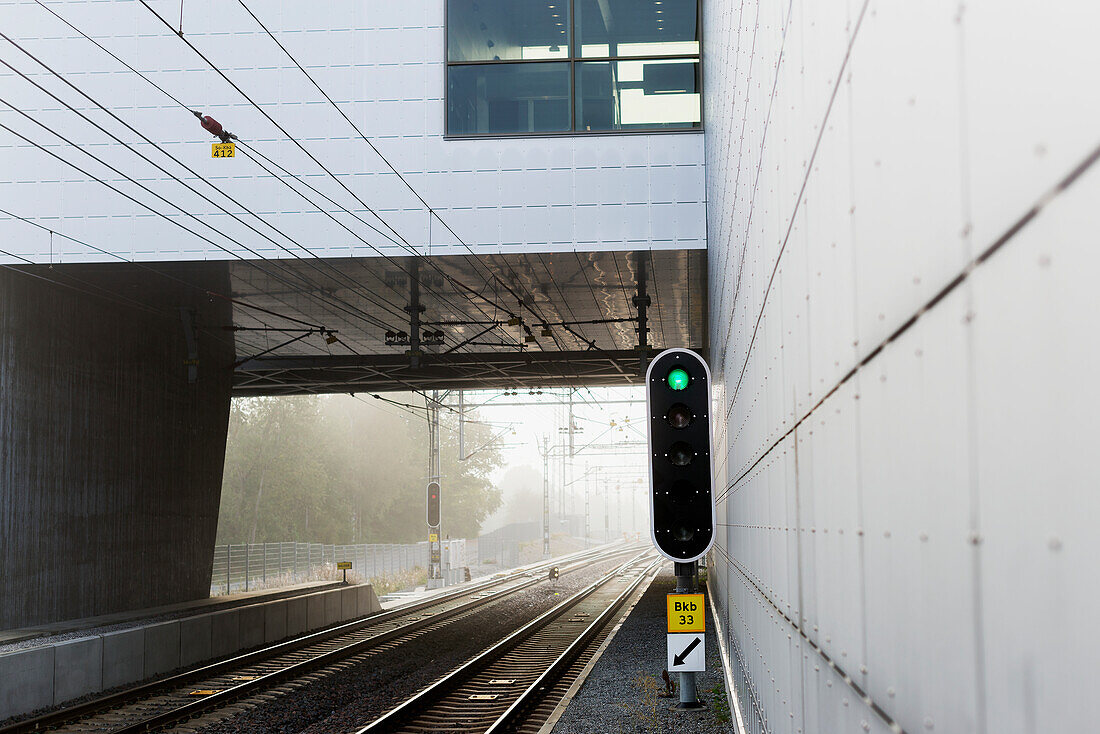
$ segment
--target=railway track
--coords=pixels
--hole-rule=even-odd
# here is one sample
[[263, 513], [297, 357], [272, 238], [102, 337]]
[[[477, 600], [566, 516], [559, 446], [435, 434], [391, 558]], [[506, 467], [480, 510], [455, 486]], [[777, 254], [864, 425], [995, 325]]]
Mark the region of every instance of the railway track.
[[314, 675], [359, 655], [386, 651], [479, 610], [546, 579], [548, 570], [556, 565], [563, 575], [635, 551], [621, 545], [610, 548], [595, 549], [536, 564], [418, 602], [156, 681], [141, 685], [1, 728], [0, 734], [47, 731], [72, 733], [125, 734], [162, 730], [200, 716], [204, 718], [245, 698], [262, 693], [308, 675]]
[[627, 561], [603, 578], [543, 614], [358, 731], [356, 734], [455, 732], [485, 734], [507, 732], [536, 732], [554, 711], [565, 692], [611, 630], [625, 601], [660, 567], [660, 560], [649, 550]]

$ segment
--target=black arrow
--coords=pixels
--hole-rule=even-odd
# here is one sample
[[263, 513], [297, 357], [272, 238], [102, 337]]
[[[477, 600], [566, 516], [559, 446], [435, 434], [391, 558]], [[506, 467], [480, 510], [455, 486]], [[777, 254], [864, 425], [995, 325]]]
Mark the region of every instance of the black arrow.
[[684, 664], [684, 660], [691, 652], [694, 648], [700, 644], [700, 638], [696, 636], [679, 655], [674, 656], [674, 667], [680, 665]]

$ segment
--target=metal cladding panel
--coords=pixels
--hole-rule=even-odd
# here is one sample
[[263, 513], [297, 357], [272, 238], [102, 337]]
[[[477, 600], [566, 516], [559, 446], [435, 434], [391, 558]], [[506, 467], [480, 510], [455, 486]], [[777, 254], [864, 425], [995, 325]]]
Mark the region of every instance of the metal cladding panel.
[[814, 584], [805, 584], [805, 595], [814, 604], [816, 614], [803, 622], [803, 629], [812, 641], [833, 660], [840, 661], [863, 659], [865, 655], [863, 635], [865, 612], [862, 597], [863, 538], [859, 532], [862, 522], [858, 435], [858, 406], [853, 397], [857, 389], [854, 385], [841, 390], [823, 406], [823, 412], [801, 428], [807, 435], [802, 439], [813, 448], [806, 460], [812, 471], [802, 493], [814, 499], [815, 515], [803, 522], [810, 522], [817, 572]]
[[858, 392], [865, 570], [866, 626], [866, 657], [852, 660], [850, 674], [896, 721], [922, 722], [925, 718], [948, 725], [951, 731], [972, 731], [978, 718], [974, 693], [978, 680], [975, 598], [975, 557], [970, 538], [971, 518], [966, 293], [958, 290], [896, 341], [860, 373]]
[[989, 732], [1088, 731], [1096, 727], [1089, 704], [1100, 646], [1092, 632], [1100, 596], [1095, 574], [1100, 542], [1095, 519], [1100, 516], [1100, 473], [1096, 461], [1096, 407], [1100, 402], [1096, 370], [1100, 360], [1095, 324], [1097, 298], [1095, 280], [1100, 261], [1094, 238], [1100, 229], [1100, 172], [1094, 168], [1070, 189], [1049, 203], [1028, 228], [1020, 232], [1003, 254], [974, 274], [972, 330], [974, 371], [983, 378], [974, 385], [977, 509], [980, 532], [980, 585]]
[[[1090, 372], [1100, 360], [1093, 333], [1096, 297], [1087, 282], [1096, 270], [1096, 135], [1100, 125], [1100, 98], [1085, 92], [1100, 86], [1100, 49], [1090, 40], [1097, 8], [1026, 8], [1020, 3], [757, 2], [714, 0], [703, 5], [712, 366], [715, 383], [720, 514], [721, 612], [728, 618], [737, 696], [751, 731], [939, 731], [964, 732], [1085, 731], [1090, 663], [1098, 656], [1087, 617], [1100, 602], [1088, 563], [1100, 550], [1086, 526], [1096, 514], [1093, 413], [1099, 401]], [[1079, 166], [1089, 173], [1065, 180]]]
[[[855, 258], [860, 354], [864, 356], [960, 271], [969, 258], [964, 213], [960, 112], [961, 79], [955, 54], [923, 54], [925, 48], [949, 49], [957, 44], [956, 8], [946, 4], [876, 4], [866, 17], [849, 64], [851, 117], [850, 132], [860, 143], [851, 147]], [[920, 145], [896, 143], [920, 140]]]
[[[215, 117], [229, 130], [320, 192], [299, 196], [240, 147], [235, 158], [212, 160], [208, 146], [213, 140], [190, 115], [36, 4], [19, 3], [4, 9], [4, 32], [212, 183], [210, 187], [175, 162], [157, 158], [167, 171], [158, 170], [7, 69], [0, 72], [7, 100], [44, 124], [44, 128], [8, 109], [0, 110], [0, 122], [86, 169], [82, 174], [10, 133], [0, 132], [0, 198], [12, 213], [131, 260], [168, 260], [305, 257], [370, 257], [430, 248], [436, 255], [468, 252], [438, 221], [431, 227], [426, 209], [239, 5], [186, 8], [183, 34], [353, 192], [338, 184], [144, 7], [122, 3], [93, 4], [69, 1], [49, 7], [179, 98]], [[284, 0], [252, 9], [340, 107], [468, 245], [482, 252], [705, 247], [703, 136], [697, 132], [504, 139], [444, 140], [444, 3], [414, 0], [395, 10], [373, 3], [317, 8]], [[27, 223], [0, 217], [0, 236], [6, 251], [42, 262], [99, 262], [111, 258], [89, 247], [53, 237]], [[12, 64], [129, 142], [136, 137], [13, 49]], [[219, 203], [234, 214], [251, 209], [287, 235], [274, 237], [288, 252], [218, 208]], [[176, 222], [172, 223], [94, 181], [103, 177]], [[382, 230], [370, 207], [399, 233], [378, 234], [342, 211], [345, 207]], [[577, 216], [585, 206], [599, 213], [582, 227]], [[200, 198], [171, 176], [193, 183], [212, 201]], [[124, 177], [135, 177], [167, 202], [129, 183]], [[347, 219], [351, 233], [325, 212]], [[19, 260], [0, 253], [0, 262]]]
[[976, 248], [995, 239], [1082, 159], [1084, 152], [1096, 144], [1096, 131], [1100, 123], [1100, 95], [1093, 93], [1100, 85], [1100, 70], [1093, 30], [1100, 24], [1100, 5], [1093, 3], [1054, 3], [1038, 12], [1023, 0], [968, 5], [965, 14], [965, 43], [960, 47], [969, 103], [965, 123], [968, 145], [966, 156], [971, 182], [973, 240]]

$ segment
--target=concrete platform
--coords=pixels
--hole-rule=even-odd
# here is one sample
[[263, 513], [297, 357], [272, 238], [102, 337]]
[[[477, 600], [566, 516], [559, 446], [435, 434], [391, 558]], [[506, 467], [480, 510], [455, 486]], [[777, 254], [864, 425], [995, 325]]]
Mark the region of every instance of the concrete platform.
[[313, 582], [272, 590], [247, 592], [201, 599], [183, 603], [60, 622], [44, 625], [4, 630], [0, 630], [0, 654], [5, 653], [4, 646], [37, 638], [78, 632], [132, 622], [137, 623], [155, 617], [174, 615], [187, 615], [200, 612], [231, 608], [244, 605], [287, 598], [342, 587], [342, 582]]
[[371, 585], [325, 585], [319, 591], [307, 588], [276, 593], [239, 595], [231, 607], [208, 611], [223, 604], [190, 604], [190, 615], [176, 606], [185, 616], [162, 622], [163, 609], [148, 623], [121, 630], [105, 630], [74, 638], [34, 638], [31, 646], [0, 653], [0, 721], [64, 703], [83, 696], [150, 679], [297, 636], [308, 630], [312, 631], [367, 616], [382, 609]]

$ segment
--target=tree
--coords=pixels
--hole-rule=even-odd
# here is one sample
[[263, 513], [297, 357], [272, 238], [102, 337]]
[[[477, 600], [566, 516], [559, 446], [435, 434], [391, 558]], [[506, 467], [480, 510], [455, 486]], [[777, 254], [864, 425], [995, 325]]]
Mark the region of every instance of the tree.
[[[297, 541], [333, 543], [384, 542], [413, 542], [425, 539], [424, 508], [428, 461], [427, 423], [421, 410], [412, 413], [355, 398], [306, 396], [238, 399], [232, 403], [218, 534], [218, 543]], [[444, 506], [444, 534], [453, 537], [476, 536], [484, 519], [500, 504], [500, 490], [491, 484], [490, 475], [501, 463], [500, 451], [493, 445], [490, 426], [473, 422], [466, 425], [467, 446], [489, 445], [462, 462], [457, 455], [457, 419], [446, 410], [441, 425], [441, 464]], [[413, 397], [395, 396], [394, 401], [412, 403]]]

